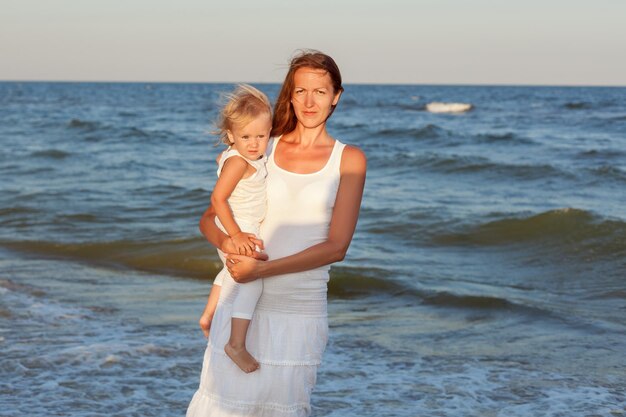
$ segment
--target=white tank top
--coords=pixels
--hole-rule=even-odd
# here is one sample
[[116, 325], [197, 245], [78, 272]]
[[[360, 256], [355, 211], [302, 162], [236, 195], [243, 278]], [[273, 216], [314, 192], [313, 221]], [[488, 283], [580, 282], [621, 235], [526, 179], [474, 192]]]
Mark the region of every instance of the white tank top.
[[[277, 165], [274, 159], [274, 152], [281, 137], [274, 139], [268, 146], [269, 153], [267, 165], [267, 210], [265, 218], [261, 226], [261, 237], [264, 242], [266, 251], [271, 260], [294, 254], [314, 245], [322, 242], [327, 239], [329, 228], [340, 178], [340, 166], [342, 154], [345, 144], [335, 141], [331, 154], [325, 166], [316, 172], [308, 174], [299, 174], [284, 170]], [[329, 265], [317, 269], [323, 271], [329, 271]]]

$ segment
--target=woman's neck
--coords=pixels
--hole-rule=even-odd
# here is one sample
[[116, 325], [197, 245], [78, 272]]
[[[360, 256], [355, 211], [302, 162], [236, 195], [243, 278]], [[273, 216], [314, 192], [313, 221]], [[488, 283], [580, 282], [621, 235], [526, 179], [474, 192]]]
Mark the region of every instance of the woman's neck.
[[296, 144], [303, 148], [307, 148], [328, 141], [333, 140], [328, 134], [325, 127], [325, 122], [314, 128], [308, 128], [299, 123], [298, 123], [295, 128], [288, 136], [288, 141]]

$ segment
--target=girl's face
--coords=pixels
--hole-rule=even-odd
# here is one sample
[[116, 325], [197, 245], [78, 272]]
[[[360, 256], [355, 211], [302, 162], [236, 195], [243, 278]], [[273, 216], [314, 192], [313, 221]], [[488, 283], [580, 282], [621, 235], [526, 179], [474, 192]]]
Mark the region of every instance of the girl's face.
[[232, 130], [227, 130], [228, 138], [238, 152], [247, 159], [254, 160], [260, 159], [264, 155], [272, 126], [271, 118], [269, 114], [262, 114], [254, 119], [246, 125], [238, 126], [234, 126]]
[[314, 128], [319, 126], [325, 122], [329, 115], [333, 106], [338, 103], [341, 92], [335, 93], [333, 88], [332, 81], [329, 74], [324, 70], [304, 67], [297, 70], [294, 74], [294, 88], [291, 101], [298, 122], [308, 128]]

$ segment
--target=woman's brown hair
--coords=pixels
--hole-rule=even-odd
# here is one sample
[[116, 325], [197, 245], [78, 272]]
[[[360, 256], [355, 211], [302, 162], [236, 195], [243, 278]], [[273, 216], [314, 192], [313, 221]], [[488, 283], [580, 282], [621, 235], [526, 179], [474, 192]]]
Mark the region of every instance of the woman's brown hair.
[[[338, 67], [334, 60], [329, 56], [316, 50], [302, 50], [291, 60], [289, 68], [275, 105], [271, 136], [279, 136], [294, 130], [297, 124], [297, 120], [291, 104], [292, 95], [294, 90], [294, 76], [296, 71], [301, 68], [310, 68], [323, 70], [327, 72], [331, 79], [333, 86], [333, 95], [343, 91], [341, 75]], [[333, 105], [330, 112], [329, 117], [337, 106]]]

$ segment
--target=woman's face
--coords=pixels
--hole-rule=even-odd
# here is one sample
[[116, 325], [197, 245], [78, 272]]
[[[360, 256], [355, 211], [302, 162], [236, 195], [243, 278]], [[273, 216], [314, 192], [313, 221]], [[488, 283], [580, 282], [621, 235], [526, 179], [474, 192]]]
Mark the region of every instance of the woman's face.
[[331, 112], [332, 106], [338, 103], [341, 92], [335, 93], [333, 88], [332, 81], [328, 73], [324, 70], [304, 67], [297, 70], [294, 75], [294, 88], [291, 101], [296, 117], [299, 123], [308, 128], [314, 128], [319, 126], [325, 122]]

